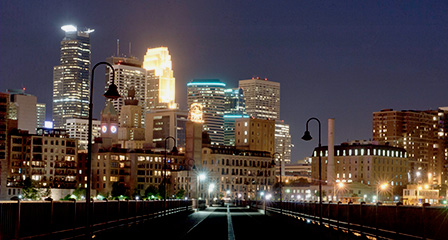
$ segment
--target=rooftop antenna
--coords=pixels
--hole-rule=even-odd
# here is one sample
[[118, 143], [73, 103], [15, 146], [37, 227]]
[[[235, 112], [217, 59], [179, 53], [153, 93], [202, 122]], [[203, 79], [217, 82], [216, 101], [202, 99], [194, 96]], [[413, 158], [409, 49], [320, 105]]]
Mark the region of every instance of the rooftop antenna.
[[129, 42], [129, 57], [133, 56], [131, 54], [131, 42]]
[[119, 57], [119, 39], [117, 39], [117, 52], [116, 56]]

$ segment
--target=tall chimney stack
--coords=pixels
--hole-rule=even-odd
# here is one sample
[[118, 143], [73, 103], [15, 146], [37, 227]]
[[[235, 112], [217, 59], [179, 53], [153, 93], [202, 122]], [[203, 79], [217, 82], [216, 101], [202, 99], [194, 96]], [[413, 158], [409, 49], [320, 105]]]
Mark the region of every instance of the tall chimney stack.
[[335, 119], [332, 118], [328, 119], [328, 155], [327, 174], [327, 183], [328, 185], [333, 184], [335, 184], [335, 173], [334, 154], [334, 120]]

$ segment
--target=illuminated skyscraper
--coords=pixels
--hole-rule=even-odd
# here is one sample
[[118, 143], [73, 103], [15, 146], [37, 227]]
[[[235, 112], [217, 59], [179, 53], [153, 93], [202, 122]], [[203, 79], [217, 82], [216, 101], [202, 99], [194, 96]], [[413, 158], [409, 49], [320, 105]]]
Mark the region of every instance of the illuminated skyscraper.
[[280, 120], [280, 83], [266, 80], [268, 79], [251, 78], [253, 79], [241, 80], [239, 82], [239, 87], [243, 89], [243, 93], [245, 98], [246, 110], [251, 117], [263, 119]]
[[170, 54], [167, 47], [161, 47], [148, 49], [144, 57], [143, 68], [147, 70], [146, 94], [145, 95], [147, 109], [152, 109], [177, 108], [177, 104], [175, 102], [175, 79], [173, 76], [172, 63]]
[[233, 146], [235, 145], [235, 119], [242, 118], [247, 118], [249, 117], [246, 112], [243, 91], [241, 88], [237, 88], [233, 89], [227, 89], [224, 91], [225, 97], [224, 123], [224, 145], [228, 145]]
[[224, 113], [224, 92], [226, 84], [217, 79], [195, 79], [187, 84], [187, 103], [189, 107], [194, 103], [200, 103], [203, 108], [203, 130], [207, 132], [210, 136], [212, 145], [220, 145], [224, 144], [224, 121], [223, 117]]
[[[119, 94], [123, 97], [113, 100], [105, 100], [112, 102], [114, 107], [119, 115], [120, 116], [122, 107], [124, 103], [128, 96], [128, 89], [133, 88], [135, 92], [135, 98], [138, 102], [138, 106], [140, 106], [143, 112], [146, 108], [145, 94], [146, 82], [146, 70], [142, 68], [142, 61], [141, 61], [134, 57], [110, 57], [105, 60], [112, 65], [114, 69], [115, 73], [115, 80], [114, 82], [117, 86]], [[111, 76], [107, 70], [106, 75], [106, 91], [111, 83]], [[143, 116], [141, 124], [145, 123]]]
[[65, 37], [61, 42], [61, 50], [60, 65], [54, 67], [53, 72], [53, 120], [55, 128], [64, 128], [65, 121], [69, 118], [84, 118], [88, 117], [89, 113], [88, 107], [90, 98], [90, 57], [91, 55], [90, 34], [95, 30], [91, 29], [78, 30], [76, 26], [67, 25], [62, 27], [65, 33]]

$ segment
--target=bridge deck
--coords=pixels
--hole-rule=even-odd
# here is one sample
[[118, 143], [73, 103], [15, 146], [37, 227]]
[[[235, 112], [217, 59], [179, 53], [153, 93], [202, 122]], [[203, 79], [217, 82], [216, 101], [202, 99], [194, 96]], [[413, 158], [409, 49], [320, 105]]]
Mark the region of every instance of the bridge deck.
[[173, 239], [193, 239], [197, 240], [204, 239], [219, 239], [225, 240], [244, 239], [289, 239], [293, 238], [310, 239], [355, 239], [355, 237], [346, 234], [342, 234], [308, 223], [284, 216], [274, 215], [265, 215], [261, 212], [243, 207], [225, 206], [227, 207], [210, 207], [205, 210], [186, 215], [169, 216], [157, 219], [148, 223], [142, 224], [136, 227], [109, 232], [104, 235], [98, 235], [96, 239], [117, 239], [122, 237], [128, 239], [140, 238], [144, 239], [148, 238]]

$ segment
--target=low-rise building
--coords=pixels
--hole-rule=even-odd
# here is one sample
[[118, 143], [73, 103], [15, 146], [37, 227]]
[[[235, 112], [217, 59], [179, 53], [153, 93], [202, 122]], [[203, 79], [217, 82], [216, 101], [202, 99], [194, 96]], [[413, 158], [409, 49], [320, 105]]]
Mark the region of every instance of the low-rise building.
[[425, 203], [434, 204], [438, 204], [439, 202], [439, 190], [437, 189], [433, 189], [430, 185], [426, 184], [421, 184], [423, 185], [408, 185], [406, 189], [403, 190], [403, 203], [406, 205], [420, 205]]
[[[114, 183], [122, 184], [129, 191], [128, 196], [135, 195], [143, 196], [147, 187], [152, 186], [158, 188], [160, 184], [163, 184], [164, 176], [164, 164], [165, 156], [164, 152], [154, 152], [147, 150], [136, 149], [132, 150], [120, 148], [112, 148], [110, 151], [101, 149], [93, 153], [92, 160], [92, 189], [96, 190], [99, 195], [108, 196], [112, 193]], [[174, 172], [185, 171], [185, 156], [180, 154], [175, 154], [167, 153], [167, 164], [168, 168], [167, 175], [167, 182], [168, 196], [171, 196], [183, 187], [176, 182], [177, 176]]]
[[21, 186], [22, 182], [27, 178], [31, 178], [36, 183], [38, 187], [63, 188], [76, 188], [77, 152], [77, 140], [69, 138], [65, 130], [56, 130], [39, 128], [36, 134], [29, 134], [20, 130], [11, 132], [10, 140], [9, 159], [8, 187], [14, 187]]
[[197, 177], [191, 179], [193, 184], [192, 188], [197, 188], [199, 185], [199, 190], [198, 194], [200, 198], [216, 198], [221, 199], [225, 198], [236, 199], [255, 199], [263, 191], [271, 191], [272, 187], [275, 183], [275, 171], [270, 152], [244, 150], [227, 147], [204, 147], [202, 150], [202, 162], [196, 163], [194, 173], [198, 177], [202, 173], [206, 174], [206, 179], [202, 181]]
[[[395, 186], [406, 186], [408, 182], [409, 165], [406, 151], [402, 148], [394, 147], [386, 145], [378, 145], [370, 142], [361, 144], [357, 142], [352, 143], [344, 143], [334, 147], [334, 173], [330, 173], [334, 176], [335, 182], [357, 182], [368, 185], [377, 185], [386, 182]], [[311, 158], [312, 174], [313, 183], [319, 179], [319, 159], [318, 155], [321, 155], [322, 167], [322, 178], [323, 182], [327, 182], [328, 146], [324, 146], [320, 149], [316, 148]]]

